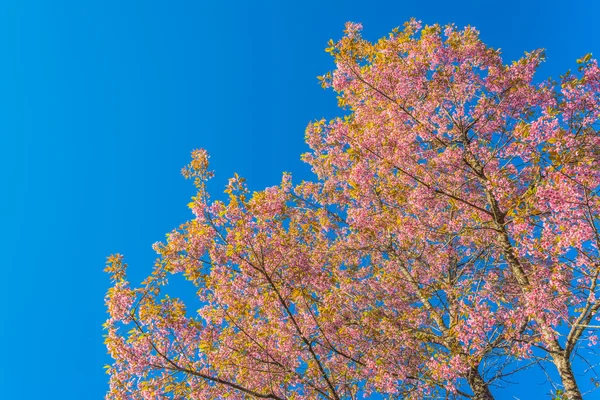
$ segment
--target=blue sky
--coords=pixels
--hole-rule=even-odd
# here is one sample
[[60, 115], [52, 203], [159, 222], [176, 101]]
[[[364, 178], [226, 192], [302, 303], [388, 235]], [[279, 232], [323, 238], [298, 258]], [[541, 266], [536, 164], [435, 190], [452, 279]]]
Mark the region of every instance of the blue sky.
[[[548, 60], [539, 77], [556, 76], [576, 67], [574, 60], [591, 51], [600, 56], [597, 26], [600, 7], [595, 0], [572, 2], [544, 1], [274, 1], [266, 2], [206, 1], [40, 1], [24, 0], [0, 2], [0, 163], [2, 228], [1, 232], [0, 323], [0, 399], [102, 399], [108, 385], [102, 366], [110, 361], [102, 343], [102, 324], [106, 318], [103, 299], [110, 282], [102, 271], [107, 254], [124, 252], [134, 281], [139, 281], [156, 258], [150, 246], [191, 215], [186, 206], [194, 188], [178, 174], [193, 148], [208, 148], [217, 177], [212, 183], [217, 193], [234, 171], [247, 178], [252, 190], [279, 183], [282, 171], [292, 171], [297, 179], [310, 178], [310, 171], [298, 159], [304, 148], [304, 127], [312, 120], [339, 115], [333, 93], [322, 90], [315, 77], [333, 68], [331, 58], [323, 51], [329, 38], [340, 38], [345, 21], [363, 22], [365, 37], [375, 40], [414, 16], [426, 23], [448, 23], [477, 26], [485, 43], [502, 48], [507, 61], [517, 58], [526, 50], [546, 47]], [[497, 393], [498, 398], [544, 398], [536, 389], [543, 377], [527, 373], [519, 379], [523, 384]]]

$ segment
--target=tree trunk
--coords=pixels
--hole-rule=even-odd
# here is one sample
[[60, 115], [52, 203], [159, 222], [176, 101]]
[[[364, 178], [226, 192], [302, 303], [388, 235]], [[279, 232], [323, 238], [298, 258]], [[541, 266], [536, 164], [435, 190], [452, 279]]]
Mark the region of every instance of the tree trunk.
[[469, 372], [467, 377], [470, 387], [474, 394], [472, 398], [474, 400], [493, 400], [494, 398], [491, 393], [486, 382], [483, 379], [479, 373], [477, 367], [472, 367]]
[[572, 370], [571, 365], [569, 358], [563, 355], [553, 355], [553, 361], [559, 373], [564, 389], [564, 394], [568, 400], [582, 400], [583, 398], [581, 393], [579, 389]]
[[[525, 293], [530, 291], [530, 282], [525, 270], [514, 249], [507, 230], [505, 217], [506, 213], [501, 210], [500, 205], [494, 194], [490, 189], [486, 188], [484, 191], [496, 229], [498, 233], [498, 241], [502, 252], [509, 266], [513, 276], [516, 280], [523, 291]], [[549, 352], [561, 378], [564, 389], [565, 396], [570, 400], [581, 400], [583, 399], [574, 376], [569, 356], [570, 352], [562, 348], [556, 339], [553, 339], [553, 343], [550, 344]], [[463, 131], [463, 143], [465, 147], [467, 156], [465, 161], [471, 168], [475, 172], [483, 186], [486, 187], [488, 181], [485, 175], [483, 166], [475, 156], [469, 149], [469, 143], [467, 131]], [[541, 320], [536, 321], [542, 328], [542, 333], [546, 333], [553, 337], [557, 332], [553, 329], [546, 327], [545, 321], [542, 315]], [[487, 397], [477, 397], [477, 391], [473, 399], [484, 399]], [[543, 332], [549, 329], [553, 332]], [[471, 380], [469, 377], [469, 382], [471, 385]]]
[[[511, 244], [505, 224], [504, 215], [500, 210], [497, 202], [490, 191], [486, 191], [488, 201], [493, 211], [500, 247], [510, 267], [513, 276], [521, 287], [524, 292], [530, 291], [530, 283], [526, 273]], [[581, 400], [583, 399], [574, 376], [568, 353], [555, 338], [549, 347], [552, 360], [556, 366], [564, 388], [564, 393], [567, 399], [572, 400]], [[553, 337], [556, 335], [556, 331], [546, 326], [546, 322], [543, 316], [536, 321], [540, 326], [543, 333]]]

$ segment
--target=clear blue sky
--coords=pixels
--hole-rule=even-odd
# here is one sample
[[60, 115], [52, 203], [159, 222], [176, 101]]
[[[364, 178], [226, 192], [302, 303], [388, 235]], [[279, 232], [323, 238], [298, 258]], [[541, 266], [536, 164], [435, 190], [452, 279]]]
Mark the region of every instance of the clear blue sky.
[[[345, 21], [363, 22], [365, 36], [375, 40], [413, 16], [427, 23], [452, 23], [477, 26], [487, 44], [502, 48], [507, 61], [518, 57], [526, 50], [546, 47], [548, 58], [540, 77], [556, 76], [575, 66], [575, 59], [590, 51], [600, 57], [599, 10], [596, 0], [562, 1], [273, 1], [269, 2], [114, 0], [92, 1], [43, 1], [21, 0], [0, 2], [0, 166], [2, 220], [0, 294], [0, 399], [101, 399], [108, 387], [102, 366], [111, 361], [105, 354], [101, 325], [106, 318], [103, 299], [110, 282], [102, 271], [107, 254], [124, 252], [134, 281], [141, 279], [156, 258], [150, 246], [191, 215], [186, 206], [194, 188], [178, 174], [193, 148], [205, 147], [212, 153], [216, 192], [235, 171], [247, 178], [252, 189], [278, 184], [282, 171], [291, 171], [298, 179], [311, 176], [298, 157], [304, 150], [304, 129], [309, 121], [338, 114], [334, 94], [321, 89], [315, 77], [333, 68], [332, 61], [323, 50], [328, 39], [340, 37]], [[499, 399], [545, 398], [535, 387], [544, 378], [528, 373], [518, 378], [523, 384], [497, 393]]]

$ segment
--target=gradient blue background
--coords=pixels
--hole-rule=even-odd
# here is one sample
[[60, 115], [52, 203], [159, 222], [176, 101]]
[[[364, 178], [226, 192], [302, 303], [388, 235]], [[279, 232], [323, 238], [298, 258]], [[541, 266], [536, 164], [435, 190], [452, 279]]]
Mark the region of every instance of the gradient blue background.
[[[102, 399], [108, 385], [102, 366], [111, 361], [105, 354], [101, 325], [106, 318], [103, 299], [110, 282], [102, 271], [106, 256], [117, 251], [125, 254], [133, 281], [138, 282], [149, 270], [155, 257], [150, 244], [163, 239], [165, 233], [192, 216], [186, 207], [194, 188], [178, 174], [193, 148], [208, 148], [217, 176], [212, 185], [217, 194], [234, 171], [247, 178], [253, 190], [279, 183], [282, 171], [292, 171], [297, 179], [310, 178], [310, 171], [298, 159], [305, 148], [303, 130], [309, 121], [339, 114], [333, 93], [322, 90], [315, 77], [333, 68], [332, 61], [323, 50], [329, 38], [339, 38], [346, 20], [363, 22], [365, 37], [375, 40], [413, 16], [424, 21], [477, 26], [487, 44], [502, 48], [507, 61], [517, 58], [526, 50], [546, 47], [548, 59], [539, 77], [556, 76], [575, 66], [575, 59], [590, 51], [600, 56], [598, 26], [599, 7], [596, 1], [421, 1], [329, 1], [215, 2], [197, 1], [17, 1], [0, 3], [0, 137], [1, 221], [0, 328], [0, 399]], [[522, 384], [495, 393], [499, 399], [544, 399], [543, 376], [528, 372], [514, 379]]]

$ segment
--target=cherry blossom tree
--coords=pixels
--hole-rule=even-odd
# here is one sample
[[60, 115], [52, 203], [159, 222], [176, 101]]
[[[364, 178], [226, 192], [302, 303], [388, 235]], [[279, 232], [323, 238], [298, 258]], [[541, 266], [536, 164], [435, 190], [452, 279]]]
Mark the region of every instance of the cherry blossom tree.
[[[534, 51], [508, 66], [503, 63], [500, 52], [483, 44], [474, 28], [422, 26], [414, 20], [374, 44], [362, 38], [360, 24], [348, 24], [343, 38], [329, 47], [337, 68], [321, 78], [322, 84], [335, 90], [346, 116], [310, 124], [305, 134], [310, 151], [303, 156], [318, 178], [295, 185], [286, 173], [280, 185], [251, 194], [237, 175], [227, 185], [228, 201], [211, 200], [205, 184], [211, 176], [206, 151], [198, 150], [183, 175], [194, 180], [198, 192], [189, 206], [196, 217], [169, 234], [166, 243], [154, 245], [160, 256], [151, 274], [138, 288], [130, 286], [121, 255], [110, 256], [107, 270], [114, 282], [107, 296], [106, 346], [115, 361], [110, 367], [110, 399], [204, 398], [343, 399], [377, 393], [390, 398], [459, 398], [492, 399], [493, 385], [508, 374], [534, 363], [542, 368], [547, 360], [561, 379], [555, 391], [569, 399], [582, 399], [572, 360], [582, 347], [595, 346], [598, 315], [600, 147], [600, 68], [589, 55], [579, 60], [579, 72], [562, 76], [560, 82], [537, 82], [534, 75], [544, 57], [542, 51]], [[171, 274], [182, 274], [196, 287], [200, 310], [190, 312], [182, 301], [165, 294]]]

